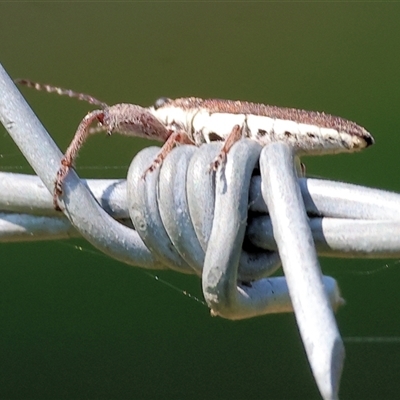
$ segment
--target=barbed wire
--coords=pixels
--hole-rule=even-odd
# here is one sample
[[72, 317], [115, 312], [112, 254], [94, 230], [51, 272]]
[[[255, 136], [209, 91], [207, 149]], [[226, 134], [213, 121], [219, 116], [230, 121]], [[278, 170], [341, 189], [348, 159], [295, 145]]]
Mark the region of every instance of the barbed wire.
[[[127, 180], [80, 180], [74, 171], [70, 171], [65, 181], [62, 201], [63, 215], [53, 209], [52, 193], [62, 154], [28, 106], [5, 71], [0, 67], [0, 119], [39, 177], [0, 172], [0, 241], [50, 240], [81, 235], [104, 253], [125, 263], [149, 269], [170, 269], [184, 273], [197, 275], [201, 278], [204, 297], [213, 314], [232, 319], [242, 319], [270, 313], [294, 311], [309, 361], [322, 396], [326, 399], [337, 399], [344, 356], [344, 348], [333, 313], [343, 302], [337, 283], [332, 277], [322, 276], [316, 251], [324, 255], [343, 257], [400, 257], [399, 218], [400, 195], [393, 193], [343, 183], [296, 177], [294, 150], [282, 143], [275, 143], [262, 148], [252, 140], [241, 140], [232, 148], [223, 167], [214, 174], [209, 174], [209, 165], [220, 150], [220, 144], [214, 143], [197, 148], [193, 146], [181, 146], [173, 150], [160, 168], [143, 178], [143, 173], [160, 149], [154, 147], [145, 149], [135, 157], [129, 169]], [[271, 277], [282, 263], [285, 276]]]

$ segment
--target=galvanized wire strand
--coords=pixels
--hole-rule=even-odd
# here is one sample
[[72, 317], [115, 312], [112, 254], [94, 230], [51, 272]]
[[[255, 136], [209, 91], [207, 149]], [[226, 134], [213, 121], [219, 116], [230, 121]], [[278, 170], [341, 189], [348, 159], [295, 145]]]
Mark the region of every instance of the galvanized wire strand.
[[[399, 221], [387, 220], [365, 220], [351, 219], [329, 218], [310, 218], [309, 223], [318, 254], [322, 256], [332, 257], [353, 258], [396, 258], [400, 257], [400, 225]], [[255, 246], [269, 250], [277, 250], [277, 246], [273, 236], [273, 228], [271, 220], [267, 215], [252, 217], [247, 232], [247, 238]]]
[[[38, 176], [4, 172], [0, 172], [0, 210], [18, 213], [23, 213], [44, 216], [50, 216], [61, 217], [60, 212], [54, 209], [53, 200], [52, 196], [49, 191]], [[104, 210], [115, 219], [120, 219], [129, 218], [129, 215], [126, 202], [126, 179], [102, 179], [88, 180], [82, 179], [81, 181], [90, 191]]]
[[[298, 180], [307, 212], [312, 216], [369, 220], [400, 220], [400, 215], [398, 211], [400, 206], [400, 194], [379, 189], [370, 188], [342, 182], [322, 179], [306, 178], [299, 178]], [[260, 190], [261, 180], [260, 176], [253, 176], [253, 183], [250, 188], [251, 207], [252, 211], [256, 211], [262, 213], [268, 213], [268, 208], [262, 196], [260, 196]]]
[[[370, 188], [342, 182], [310, 178], [299, 178], [298, 180], [307, 212], [311, 218], [318, 216], [326, 218], [389, 221], [400, 221], [400, 194], [379, 189]], [[59, 216], [52, 203], [52, 196], [39, 177], [31, 175], [20, 174], [0, 171], [0, 210], [6, 211]], [[201, 169], [211, 161], [220, 147], [217, 143], [212, 144], [196, 149], [193, 162], [188, 165], [190, 179], [185, 182], [188, 186], [187, 193], [189, 207], [213, 209], [214, 200], [214, 183], [212, 174], [206, 174]], [[129, 217], [126, 195], [126, 179], [95, 179], [89, 180], [81, 179], [82, 183], [88, 187], [103, 209], [116, 219]], [[252, 176], [249, 192], [249, 211], [261, 214], [268, 214], [268, 208], [261, 194], [261, 178], [259, 174]], [[211, 225], [213, 213], [204, 213], [205, 221], [198, 221], [195, 213], [193, 222], [203, 250], [207, 247], [209, 232], [202, 232], [201, 227]], [[165, 163], [168, 163], [169, 156]]]
[[338, 330], [330, 301], [324, 287], [322, 275], [313, 239], [300, 189], [295, 175], [294, 152], [289, 146], [283, 143], [274, 143], [263, 148], [260, 160], [260, 168], [262, 176], [262, 188], [263, 196], [268, 206], [273, 228], [274, 237], [278, 247], [298, 326], [313, 373], [320, 391], [324, 399], [334, 399], [338, 398], [339, 385], [345, 354], [343, 343]]
[[80, 235], [66, 218], [35, 215], [19, 213], [0, 212], [0, 243], [23, 242], [43, 240], [55, 240], [66, 239], [74, 237], [80, 237]]
[[[400, 231], [399, 214], [395, 211], [400, 209], [400, 194], [339, 182], [306, 178], [298, 178], [318, 254], [331, 257], [390, 258], [400, 257]], [[0, 222], [0, 241], [7, 242], [28, 240], [48, 240], [79, 235], [70, 228], [66, 219], [54, 210], [51, 194], [37, 176], [0, 172], [0, 209], [3, 213]], [[165, 218], [175, 209], [180, 210], [179, 202], [187, 200], [190, 216], [198, 240], [204, 254], [212, 227], [215, 194], [212, 174], [206, 174], [202, 171], [213, 159], [218, 147], [213, 144], [197, 149], [189, 166], [188, 174], [189, 178], [179, 189], [186, 188], [187, 198], [179, 195], [171, 198], [167, 203], [161, 202], [162, 212]], [[271, 221], [267, 213], [268, 209], [261, 194], [261, 179], [258, 174], [251, 178], [249, 201], [249, 216], [246, 239], [255, 246], [263, 250], [276, 251], [277, 247], [273, 237]], [[88, 187], [104, 210], [115, 219], [125, 221], [129, 216], [128, 212], [125, 180], [100, 180], [81, 180]], [[6, 220], [7, 212], [24, 214], [24, 218], [18, 218], [18, 226], [2, 223]], [[168, 222], [167, 227], [171, 232], [170, 237], [177, 242], [180, 230]], [[204, 258], [196, 253], [197, 261], [190, 263], [195, 270], [201, 265]], [[49, 217], [43, 225], [43, 219], [38, 219], [35, 223], [35, 215], [39, 217], [46, 216], [55, 218], [53, 227]], [[242, 253], [242, 263], [254, 255]], [[179, 224], [187, 224], [174, 215], [173, 219]], [[173, 186], [164, 184], [167, 190], [173, 191]], [[182, 249], [182, 253], [189, 253], [192, 248]], [[204, 208], [209, 212], [196, 212]], [[60, 218], [65, 220], [63, 224], [58, 223]], [[176, 151], [186, 151], [183, 146]], [[182, 165], [173, 161], [170, 165]], [[185, 246], [186, 241], [181, 241], [181, 245]], [[171, 155], [171, 161], [175, 154], [175, 150]], [[164, 164], [168, 165], [170, 156]], [[15, 217], [8, 218], [15, 222]], [[172, 233], [175, 228], [178, 234]]]

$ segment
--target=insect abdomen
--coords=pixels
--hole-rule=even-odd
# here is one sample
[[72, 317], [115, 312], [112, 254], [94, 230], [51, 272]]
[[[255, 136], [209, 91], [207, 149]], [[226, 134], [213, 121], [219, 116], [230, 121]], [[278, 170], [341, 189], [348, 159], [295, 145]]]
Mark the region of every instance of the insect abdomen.
[[196, 143], [206, 142], [218, 139], [225, 139], [236, 124], [241, 127], [243, 137], [247, 137], [257, 141], [264, 146], [271, 142], [282, 141], [291, 145], [301, 154], [321, 154], [358, 151], [374, 143], [373, 138], [365, 129], [351, 122], [337, 118], [334, 127], [325, 126], [317, 124], [299, 122], [291, 120], [255, 115], [209, 112], [203, 109], [194, 116], [192, 123], [192, 134]]
[[358, 151], [374, 143], [371, 135], [361, 127], [355, 132], [349, 130], [345, 130], [346, 126], [328, 127], [315, 124], [303, 123], [289, 120], [277, 119], [261, 116], [249, 115], [246, 120], [247, 128], [250, 137], [263, 145], [276, 141], [282, 141], [287, 143], [296, 148], [299, 154], [320, 154]]

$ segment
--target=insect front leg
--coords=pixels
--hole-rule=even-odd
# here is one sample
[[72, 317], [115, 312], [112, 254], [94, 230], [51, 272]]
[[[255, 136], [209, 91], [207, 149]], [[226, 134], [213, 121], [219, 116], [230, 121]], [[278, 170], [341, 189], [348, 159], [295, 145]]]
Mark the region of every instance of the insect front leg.
[[81, 122], [78, 127], [74, 137], [72, 141], [66, 151], [61, 161], [61, 166], [57, 173], [53, 195], [53, 203], [54, 207], [57, 211], [61, 211], [58, 202], [58, 198], [62, 195], [63, 191], [62, 186], [66, 176], [67, 176], [68, 172], [77, 156], [78, 153], [83, 144], [91, 133], [89, 129], [90, 125], [96, 120], [101, 120], [104, 115], [104, 110], [96, 110], [87, 114]]

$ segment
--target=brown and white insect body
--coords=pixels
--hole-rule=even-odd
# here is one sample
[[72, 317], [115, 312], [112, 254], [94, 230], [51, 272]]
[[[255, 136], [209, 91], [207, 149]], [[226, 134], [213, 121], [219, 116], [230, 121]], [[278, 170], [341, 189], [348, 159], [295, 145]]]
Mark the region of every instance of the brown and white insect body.
[[232, 145], [242, 137], [249, 138], [258, 142], [262, 145], [277, 141], [286, 142], [294, 148], [298, 155], [332, 154], [342, 152], [354, 152], [372, 145], [374, 140], [370, 133], [356, 123], [328, 114], [247, 102], [213, 99], [206, 100], [194, 97], [177, 99], [160, 98], [152, 107], [145, 108], [131, 104], [118, 104], [110, 106], [88, 95], [46, 85], [42, 85], [25, 80], [19, 80], [18, 82], [37, 89], [77, 98], [99, 106], [103, 109], [88, 113], [79, 125], [75, 135], [62, 160], [62, 165], [58, 173], [55, 187], [54, 198], [55, 207], [59, 209], [58, 198], [62, 193], [62, 183], [86, 138], [100, 129], [89, 128], [93, 122], [98, 122], [101, 130], [106, 131], [110, 134], [115, 132], [131, 136], [146, 138], [165, 142], [158, 156], [150, 165], [145, 174], [154, 170], [178, 142], [199, 145], [217, 140], [224, 141], [224, 145], [219, 155], [210, 168], [215, 169], [221, 164]]
[[278, 107], [246, 102], [214, 99], [206, 100], [195, 98], [183, 98], [174, 100], [164, 99], [157, 101], [155, 106], [148, 109], [164, 126], [172, 128], [176, 126], [185, 131], [190, 139], [197, 145], [216, 140], [226, 140], [236, 126], [240, 127], [241, 136], [255, 140], [263, 145], [276, 141], [283, 141], [293, 146], [299, 154], [322, 154], [357, 151], [373, 144], [373, 138], [366, 130], [353, 122], [326, 114], [295, 109]]

